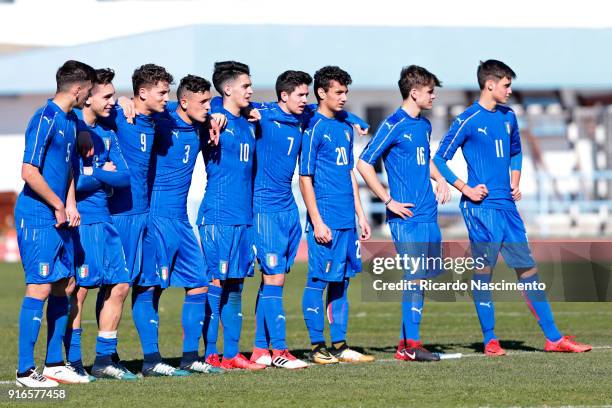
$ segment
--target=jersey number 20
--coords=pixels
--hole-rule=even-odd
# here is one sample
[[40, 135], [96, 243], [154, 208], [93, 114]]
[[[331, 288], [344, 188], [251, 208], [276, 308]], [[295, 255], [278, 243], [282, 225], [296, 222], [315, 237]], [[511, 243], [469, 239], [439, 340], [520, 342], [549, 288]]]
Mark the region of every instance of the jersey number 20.
[[337, 165], [347, 165], [348, 163], [348, 159], [345, 147], [338, 147], [334, 150], [337, 152]]

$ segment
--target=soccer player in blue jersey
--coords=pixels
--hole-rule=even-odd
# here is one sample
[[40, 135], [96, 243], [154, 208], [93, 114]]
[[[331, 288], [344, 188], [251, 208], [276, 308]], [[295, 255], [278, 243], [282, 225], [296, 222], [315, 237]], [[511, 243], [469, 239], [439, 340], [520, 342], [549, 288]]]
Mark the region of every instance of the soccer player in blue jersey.
[[[313, 79], [306, 72], [289, 70], [283, 73], [277, 78], [276, 87], [278, 102], [260, 108], [259, 132], [256, 144], [256, 161], [257, 165], [254, 186], [253, 210], [254, 214], [254, 237], [256, 252], [262, 274], [262, 282], [256, 306], [256, 335], [251, 361], [267, 365], [291, 369], [303, 368], [308, 365], [294, 356], [288, 351], [285, 329], [285, 316], [282, 299], [285, 274], [289, 272], [295, 258], [302, 235], [299, 214], [291, 186], [301, 145], [302, 129], [307, 125], [304, 113], [309, 92], [308, 88]], [[271, 357], [268, 348], [271, 343], [273, 351]]]
[[[441, 254], [441, 235], [437, 220], [437, 204], [430, 178], [437, 181], [437, 200], [443, 204], [450, 198], [447, 183], [437, 170], [430, 159], [430, 149], [431, 123], [422, 115], [422, 111], [431, 109], [435, 98], [435, 87], [442, 86], [436, 76], [424, 68], [412, 65], [402, 69], [398, 83], [403, 102], [395, 112], [384, 120], [360, 156], [357, 168], [370, 188], [387, 207], [387, 218], [394, 243], [399, 254], [417, 258], [424, 257], [439, 258]], [[412, 288], [403, 292], [400, 339], [395, 358], [406, 361], [438, 361], [440, 356], [430, 352], [421, 345], [419, 330], [425, 294], [418, 286], [421, 279], [430, 279], [443, 271], [425, 266], [424, 270], [405, 270], [404, 279], [413, 283]], [[382, 157], [388, 177], [389, 193], [378, 179], [373, 165]]]
[[[140, 282], [140, 286], [157, 287], [162, 290], [170, 286], [185, 288], [182, 319], [183, 333], [183, 355], [180, 365], [182, 370], [200, 373], [218, 373], [224, 370], [198, 360], [198, 348], [203, 329], [208, 285], [207, 271], [202, 252], [187, 215], [187, 198], [198, 153], [207, 146], [208, 132], [206, 126], [210, 104], [210, 82], [198, 76], [188, 75], [181, 80], [177, 90], [178, 104], [176, 110], [159, 116], [156, 120], [156, 135], [153, 149], [150, 212], [144, 244], [143, 278]], [[145, 365], [153, 366], [162, 360], [158, 352], [154, 360], [147, 354]], [[157, 305], [161, 290], [157, 290], [153, 300]], [[157, 343], [157, 330], [149, 341]]]
[[[472, 247], [472, 256], [485, 259], [486, 266], [475, 271], [473, 278], [476, 287], [491, 282], [491, 276], [500, 250], [507, 265], [515, 269], [519, 281], [533, 288], [539, 281], [536, 265], [531, 255], [524, 225], [515, 204], [521, 197], [519, 186], [522, 156], [519, 128], [515, 114], [512, 109], [504, 105], [512, 94], [512, 81], [515, 77], [514, 71], [501, 61], [488, 60], [480, 63], [477, 72], [478, 81], [481, 92], [478, 100], [455, 119], [442, 141], [434, 158], [434, 162], [442, 175], [462, 194], [460, 205]], [[525, 300], [538, 321], [546, 339], [545, 350], [563, 352], [583, 352], [591, 350], [591, 346], [575, 342], [570, 337], [562, 335], [555, 324], [551, 308], [542, 290], [530, 289], [523, 292]], [[474, 289], [473, 298], [483, 334], [485, 355], [500, 356], [505, 354], [494, 332], [494, 306], [491, 291], [486, 289]], [[451, 171], [446, 162], [452, 158], [459, 146], [468, 165], [468, 182], [461, 180]]]
[[111, 116], [114, 122], [121, 150], [128, 165], [130, 174], [130, 187], [114, 188], [109, 203], [113, 223], [118, 231], [122, 242], [128, 268], [133, 285], [132, 294], [132, 316], [139, 335], [144, 356], [143, 376], [182, 376], [190, 374], [183, 370], [179, 370], [162, 362], [157, 344], [158, 304], [159, 287], [149, 286], [142, 274], [143, 245], [149, 209], [151, 158], [155, 132], [154, 116], [164, 112], [169, 98], [169, 87], [174, 78], [163, 67], [152, 64], [145, 64], [134, 71], [132, 79], [136, 115], [133, 120], [126, 118], [120, 108], [115, 109]]
[[[25, 184], [15, 206], [15, 222], [17, 229], [18, 243], [25, 275], [26, 290], [19, 318], [18, 368], [16, 375], [16, 385], [22, 387], [54, 387], [61, 383], [79, 383], [84, 379], [63, 363], [62, 344], [68, 319], [69, 309], [68, 296], [75, 287], [68, 279], [74, 276], [72, 231], [68, 229], [78, 226], [80, 218], [76, 205], [71, 159], [75, 153], [77, 121], [73, 108], [82, 108], [89, 95], [95, 79], [95, 70], [82, 62], [70, 60], [61, 66], [56, 73], [57, 92], [30, 120], [25, 137], [25, 147], [21, 174]], [[43, 374], [36, 372], [34, 360], [34, 349], [42, 322], [44, 304], [47, 299], [47, 352]]]
[[96, 78], [90, 97], [81, 111], [76, 112], [79, 117], [78, 130], [87, 133], [93, 149], [92, 156], [81, 157], [73, 155], [73, 169], [75, 173], [77, 207], [81, 215], [81, 223], [75, 236], [76, 290], [71, 299], [71, 309], [70, 318], [64, 340], [67, 352], [67, 359], [73, 369], [86, 380], [90, 378], [84, 369], [81, 357], [81, 321], [83, 305], [90, 288], [100, 288], [104, 300], [99, 315], [99, 329], [96, 341], [96, 357], [93, 368], [94, 377], [136, 380], [136, 375], [111, 361], [117, 345], [117, 331], [125, 299], [129, 291], [130, 279], [119, 235], [112, 223], [107, 201], [107, 197], [113, 187], [129, 187], [129, 172], [114, 131], [98, 123], [99, 119], [109, 117], [114, 103], [115, 88], [112, 83], [115, 73], [109, 69], [97, 69]]
[[[352, 81], [348, 73], [335, 66], [326, 66], [315, 72], [314, 87], [318, 108], [303, 136], [300, 160], [300, 187], [308, 211], [307, 226], [309, 256], [308, 275], [302, 303], [304, 317], [312, 345], [311, 360], [320, 365], [341, 362], [367, 362], [375, 360], [372, 356], [362, 354], [348, 347], [346, 341], [348, 318], [348, 305], [347, 292], [350, 279], [361, 271], [360, 237], [355, 226], [355, 214], [357, 215], [362, 239], [367, 240], [370, 236], [370, 228], [360, 202], [358, 186], [353, 170], [353, 127], [345, 121], [336, 117], [336, 113], [340, 112], [347, 100], [348, 86]], [[328, 352], [323, 334], [324, 323], [323, 293], [327, 287], [327, 315], [330, 326], [332, 348]]]
[[[252, 362], [239, 352], [239, 344], [242, 322], [242, 293], [244, 277], [253, 276], [254, 258], [252, 231], [253, 165], [255, 150], [255, 126], [240, 112], [249, 106], [252, 90], [249, 67], [239, 62], [227, 61], [215, 63], [213, 82], [215, 89], [222, 95], [223, 105], [219, 109], [227, 118], [227, 123], [219, 138], [219, 145], [203, 150], [207, 179], [205, 194], [198, 213], [197, 223], [211, 282], [207, 296], [208, 306], [205, 331], [206, 343], [205, 359], [207, 363], [227, 369], [242, 369], [255, 370], [264, 369], [265, 365]], [[219, 317], [223, 326], [224, 338], [223, 362], [219, 362], [219, 356], [216, 344], [218, 335]]]

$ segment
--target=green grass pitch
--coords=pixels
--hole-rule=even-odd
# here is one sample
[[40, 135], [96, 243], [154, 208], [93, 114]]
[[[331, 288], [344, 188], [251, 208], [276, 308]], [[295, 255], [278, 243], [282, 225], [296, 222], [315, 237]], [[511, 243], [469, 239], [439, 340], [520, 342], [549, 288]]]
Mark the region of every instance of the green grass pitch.
[[[186, 378], [149, 378], [130, 383], [105, 380], [78, 386], [65, 386], [69, 396], [61, 403], [38, 402], [35, 406], [122, 407], [150, 406], [163, 407], [225, 406], [274, 407], [407, 406], [430, 407], [466, 406], [599, 406], [612, 404], [612, 303], [554, 303], [553, 308], [561, 330], [595, 346], [594, 351], [580, 355], [542, 353], [543, 338], [535, 321], [523, 303], [497, 302], [497, 333], [510, 355], [502, 358], [483, 358], [479, 326], [472, 303], [426, 303], [421, 331], [424, 342], [432, 349], [449, 353], [464, 353], [464, 358], [425, 364], [393, 361], [394, 348], [398, 338], [400, 317], [399, 304], [387, 302], [365, 302], [361, 300], [360, 279], [352, 281], [350, 292], [349, 344], [376, 355], [376, 363], [357, 365], [316, 366], [295, 372], [278, 369], [268, 369], [262, 372], [229, 372], [219, 376], [196, 375]], [[13, 388], [17, 354], [18, 315], [24, 288], [22, 268], [17, 264], [0, 264], [0, 328], [0, 405], [20, 406], [7, 399], [8, 389]], [[305, 265], [297, 265], [288, 277], [285, 298], [288, 344], [298, 357], [306, 353], [309, 343], [301, 312], [301, 294], [305, 278]], [[181, 333], [180, 320], [183, 290], [169, 289], [162, 297], [160, 308], [160, 349], [165, 359], [176, 366], [181, 354]], [[142, 357], [139, 341], [131, 319], [130, 309], [127, 304], [120, 328], [119, 353], [131, 369], [139, 371]], [[259, 278], [248, 279], [244, 293], [241, 351], [250, 352], [254, 333], [253, 306]], [[96, 331], [93, 295], [87, 300], [83, 328], [83, 357], [86, 364], [93, 363]], [[42, 326], [36, 351], [37, 363], [43, 365], [46, 326]]]

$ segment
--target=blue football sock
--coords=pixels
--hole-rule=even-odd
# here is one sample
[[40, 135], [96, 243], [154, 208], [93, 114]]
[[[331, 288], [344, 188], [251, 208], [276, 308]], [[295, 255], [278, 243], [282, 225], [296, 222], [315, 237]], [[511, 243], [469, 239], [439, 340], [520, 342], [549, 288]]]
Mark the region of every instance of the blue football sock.
[[263, 348], [268, 349], [270, 342], [270, 337], [269, 330], [266, 326], [265, 317], [265, 311], [263, 297], [263, 282], [260, 286], [257, 297], [255, 309], [255, 331], [254, 346], [259, 348]]
[[158, 343], [158, 330], [159, 318], [158, 311], [159, 297], [153, 289], [142, 291], [133, 291], [133, 299], [132, 310], [133, 318], [140, 340], [144, 356], [144, 360], [145, 364], [155, 364], [161, 361], [161, 357], [158, 358], [159, 354]]
[[424, 300], [424, 291], [418, 287], [418, 281], [413, 281], [414, 284], [412, 289], [408, 289], [403, 292], [402, 305], [402, 328], [400, 334], [400, 340], [409, 340], [420, 341], [420, 336], [419, 332]]
[[47, 321], [47, 352], [45, 364], [57, 364], [63, 362], [63, 340], [66, 330], [69, 311], [69, 302], [67, 296], [56, 296], [50, 295], [46, 313]]
[[345, 279], [341, 282], [330, 282], [328, 286], [327, 299], [327, 315], [330, 327], [330, 335], [332, 343], [338, 343], [346, 341], [347, 328], [348, 322], [348, 311], [349, 307], [347, 295], [348, 291], [349, 279]]
[[306, 326], [309, 333], [310, 340], [312, 344], [325, 343], [324, 330], [325, 319], [324, 314], [323, 293], [327, 285], [327, 282], [308, 278], [306, 284], [303, 294], [302, 304], [303, 314]]
[[42, 321], [43, 311], [45, 301], [26, 296], [23, 300], [20, 313], [19, 322], [18, 368], [18, 372], [23, 373], [28, 370], [35, 367], [34, 354], [34, 349], [39, 333]]
[[97, 324], [99, 328], [99, 317], [105, 301], [106, 290], [106, 286], [101, 286], [98, 291], [96, 299], [95, 312]]
[[496, 339], [494, 331], [495, 324], [494, 305], [492, 298], [492, 294], [491, 290], [485, 289], [479, 289], [474, 285], [483, 284], [487, 284], [491, 282], [491, 274], [474, 274], [472, 279], [474, 283], [473, 285], [473, 298], [481, 328], [485, 345], [491, 340]]
[[94, 366], [106, 366], [112, 364], [112, 356], [115, 351], [117, 347], [117, 331], [99, 331], [96, 340], [96, 357], [94, 362]]
[[219, 354], [217, 346], [218, 334], [220, 319], [220, 304], [222, 292], [222, 288], [217, 286], [210, 285], [207, 298], [205, 322], [203, 329], [203, 333], [205, 344], [205, 358], [212, 354]]
[[186, 294], [184, 300], [182, 315], [183, 337], [183, 358], [181, 362], [181, 366], [185, 366], [190, 364], [197, 360], [198, 356], [199, 343], [202, 336], [202, 329], [204, 324], [205, 312], [205, 306], [207, 293], [191, 295]]
[[[536, 318], [546, 338], [551, 341], [557, 341], [561, 339], [562, 335], [556, 326], [550, 305], [543, 290], [535, 289], [524, 290], [523, 295], [528, 306]], [[520, 278], [520, 282], [524, 284], [529, 284], [536, 285], [539, 281], [538, 273], [526, 278]]]
[[263, 285], [263, 311], [265, 314], [265, 320], [266, 326], [270, 334], [270, 339], [273, 349], [278, 350], [283, 350], [287, 349], [286, 338], [286, 320], [283, 308], [283, 286]]
[[239, 351], [239, 342], [241, 333], [242, 321], [242, 295], [243, 283], [226, 283], [223, 289], [221, 300], [221, 321], [223, 326], [224, 346], [223, 358], [231, 359], [237, 355]]
[[80, 328], [74, 329], [70, 327], [67, 327], [64, 339], [64, 345], [66, 350], [66, 354], [68, 362], [72, 363], [76, 363], [82, 360], [81, 349], [81, 341], [82, 329]]

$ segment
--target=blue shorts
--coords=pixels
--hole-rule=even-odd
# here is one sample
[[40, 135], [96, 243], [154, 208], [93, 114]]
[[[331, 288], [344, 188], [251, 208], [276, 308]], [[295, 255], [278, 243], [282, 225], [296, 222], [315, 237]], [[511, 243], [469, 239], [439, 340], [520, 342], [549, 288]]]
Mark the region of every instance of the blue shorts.
[[142, 266], [142, 247], [147, 225], [148, 213], [124, 215], [112, 215], [112, 222], [120, 236], [130, 277], [131, 282], [134, 283], [140, 275]]
[[53, 283], [65, 278], [74, 277], [74, 249], [71, 229], [58, 229], [53, 226], [39, 227], [34, 228], [25, 226], [17, 228], [18, 245], [25, 274], [25, 284], [46, 284]]
[[255, 213], [253, 229], [256, 254], [262, 273], [269, 275], [281, 274], [288, 273], [293, 263], [297, 253], [302, 233], [299, 217], [299, 212], [295, 209], [293, 210], [270, 213]]
[[223, 225], [211, 224], [209, 225], [203, 225], [199, 227], [200, 238], [208, 270], [210, 280], [217, 279], [221, 280], [252, 277], [254, 273], [254, 266], [255, 258], [253, 241], [252, 236], [253, 227], [245, 225]]
[[507, 265], [512, 268], [530, 268], [535, 266], [535, 262], [531, 254], [523, 221], [516, 209], [507, 210], [487, 208], [463, 208], [462, 213], [466, 224], [474, 258], [481, 257], [484, 264], [494, 269], [500, 251]]
[[102, 285], [109, 285], [131, 282], [120, 237], [112, 223], [105, 222], [82, 225], [74, 233], [76, 280], [78, 286], [85, 287], [98, 287]]
[[332, 229], [332, 241], [326, 244], [321, 244], [316, 241], [314, 235], [314, 228], [308, 225], [306, 229], [307, 234], [308, 250], [308, 274], [309, 278], [330, 282], [340, 282], [347, 278], [352, 278], [362, 270], [360, 241], [358, 237], [356, 228], [344, 229]]
[[439, 275], [444, 271], [443, 266], [441, 238], [440, 228], [436, 222], [415, 222], [411, 223], [401, 222], [390, 222], [389, 226], [395, 247], [399, 255], [403, 256], [405, 255], [412, 259], [409, 262], [410, 268], [405, 271], [404, 278], [408, 280], [419, 279], [430, 279]]
[[188, 220], [174, 219], [150, 215], [143, 247], [143, 270], [137, 285], [144, 286], [160, 286], [164, 289], [170, 286], [174, 287], [191, 288], [204, 287], [208, 285], [207, 269], [204, 261], [202, 252], [191, 225]]

